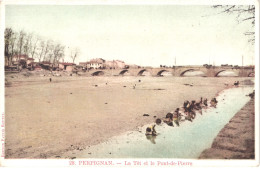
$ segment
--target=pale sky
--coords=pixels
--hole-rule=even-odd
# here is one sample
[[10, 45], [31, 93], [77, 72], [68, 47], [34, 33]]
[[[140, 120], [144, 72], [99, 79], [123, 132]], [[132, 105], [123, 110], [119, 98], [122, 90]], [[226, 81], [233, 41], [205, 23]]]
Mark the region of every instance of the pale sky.
[[[102, 58], [106, 60], [122, 60], [129, 64], [135, 64], [145, 66], [174, 65], [175, 57], [177, 65], [194, 65], [211, 64], [215, 63], [215, 65], [225, 64], [242, 65], [242, 54], [244, 57], [244, 65], [254, 64], [254, 46], [248, 43], [248, 37], [244, 35], [244, 32], [252, 30], [252, 26], [249, 22], [237, 23], [235, 16], [226, 14], [217, 14], [219, 11], [208, 6], [152, 5], [128, 5], [118, 6], [112, 5], [58, 6], [36, 5], [7, 5], [5, 10], [6, 12], [6, 27], [10, 27], [17, 31], [23, 30], [27, 32], [32, 32], [41, 36], [46, 39], [52, 39], [66, 45], [65, 49], [78, 47], [80, 50], [80, 54], [75, 63], [88, 61], [93, 58]], [[70, 62], [72, 61], [68, 53], [69, 50], [66, 51], [65, 61]]]

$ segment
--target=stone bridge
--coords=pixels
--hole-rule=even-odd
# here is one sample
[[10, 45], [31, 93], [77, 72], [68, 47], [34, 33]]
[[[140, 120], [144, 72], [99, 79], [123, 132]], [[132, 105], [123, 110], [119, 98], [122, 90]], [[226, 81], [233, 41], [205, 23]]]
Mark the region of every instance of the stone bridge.
[[232, 67], [216, 67], [216, 66], [208, 68], [200, 66], [195, 67], [191, 66], [177, 66], [179, 67], [169, 68], [140, 68], [120, 69], [94, 69], [87, 71], [86, 70], [87, 75], [92, 76], [122, 76], [126, 75], [131, 76], [139, 76], [148, 75], [146, 74], [153, 76], [164, 76], [162, 75], [165, 71], [173, 76], [178, 77], [185, 76], [185, 73], [189, 72], [198, 71], [205, 73], [201, 76], [210, 77], [216, 77], [222, 72], [234, 72], [237, 76], [242, 77], [246, 77], [255, 76], [255, 72], [254, 68], [244, 67], [240, 67], [236, 68]]

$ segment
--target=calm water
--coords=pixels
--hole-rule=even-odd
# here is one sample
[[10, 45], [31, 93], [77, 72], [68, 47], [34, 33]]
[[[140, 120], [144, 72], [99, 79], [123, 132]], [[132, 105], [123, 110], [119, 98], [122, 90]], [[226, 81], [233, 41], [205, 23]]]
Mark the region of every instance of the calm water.
[[226, 90], [220, 93], [217, 98], [218, 102], [217, 108], [211, 108], [203, 111], [203, 115], [197, 114], [197, 116], [193, 122], [186, 121], [180, 124], [180, 127], [171, 127], [164, 124], [156, 127], [157, 132], [159, 135], [155, 138], [151, 139], [147, 139], [145, 135], [145, 130], [148, 125], [142, 127], [137, 131], [128, 132], [123, 135], [114, 137], [104, 143], [94, 146], [88, 148], [81, 153], [77, 158], [197, 158], [203, 150], [210, 147], [214, 139], [220, 131], [229, 121], [250, 99], [247, 95], [253, 91], [253, 87], [240, 87]]

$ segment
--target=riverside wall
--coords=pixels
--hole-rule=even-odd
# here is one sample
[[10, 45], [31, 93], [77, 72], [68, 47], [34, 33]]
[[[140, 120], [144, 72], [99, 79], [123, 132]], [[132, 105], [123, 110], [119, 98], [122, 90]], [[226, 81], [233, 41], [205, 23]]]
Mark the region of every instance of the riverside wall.
[[199, 157], [199, 159], [255, 159], [255, 108], [254, 99], [251, 99], [225, 126], [219, 133], [213, 142], [211, 147], [203, 151]]

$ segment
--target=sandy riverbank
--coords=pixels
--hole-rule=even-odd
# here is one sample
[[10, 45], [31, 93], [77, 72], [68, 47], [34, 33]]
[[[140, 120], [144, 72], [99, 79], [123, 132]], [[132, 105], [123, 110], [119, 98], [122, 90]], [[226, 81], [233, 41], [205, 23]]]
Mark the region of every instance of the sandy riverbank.
[[[118, 135], [126, 131], [135, 130], [139, 127], [154, 121], [154, 116], [163, 117], [168, 112], [173, 110], [182, 104], [184, 100], [198, 99], [202, 97], [212, 98], [220, 91], [226, 88], [225, 83], [231, 85], [234, 81], [239, 80], [252, 79], [250, 78], [239, 78], [225, 77], [219, 78], [187, 77], [83, 77], [53, 77], [50, 83], [48, 77], [39, 77], [11, 78], [7, 76], [8, 81], [11, 82], [10, 87], [5, 87], [6, 145], [6, 158], [51, 158], [60, 156], [64, 152], [75, 149], [83, 149], [88, 146], [100, 143], [113, 136]], [[187, 83], [193, 83], [193, 86], [186, 86]], [[135, 89], [132, 88], [135, 83], [137, 85]], [[150, 116], [143, 116], [143, 114], [149, 114]], [[140, 78], [141, 82], [137, 82]]]
[[207, 149], [203, 151], [199, 158], [202, 159], [255, 159], [255, 134], [254, 130], [255, 126], [254, 120], [255, 121], [254, 99], [251, 99], [230, 121], [219, 133], [212, 144], [211, 148]]

